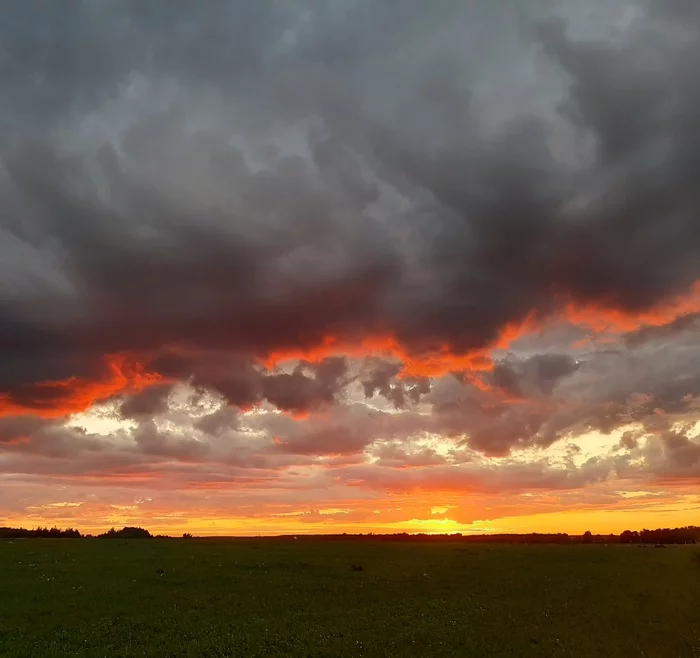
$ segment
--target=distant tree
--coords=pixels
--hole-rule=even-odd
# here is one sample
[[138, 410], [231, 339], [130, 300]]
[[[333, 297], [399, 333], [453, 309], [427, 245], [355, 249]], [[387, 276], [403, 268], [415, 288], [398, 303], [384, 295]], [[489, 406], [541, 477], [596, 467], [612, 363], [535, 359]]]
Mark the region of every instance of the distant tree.
[[98, 535], [98, 538], [132, 539], [152, 538], [152, 536], [148, 530], [138, 527], [125, 527], [118, 531], [112, 528], [105, 533]]
[[634, 543], [638, 543], [639, 539], [639, 533], [636, 531], [625, 530], [620, 534], [619, 538], [619, 542], [625, 544]]
[[182, 537], [185, 539], [190, 539], [194, 536], [190, 533], [186, 533], [188, 532], [184, 533], [183, 533]]
[[587, 544], [592, 542], [593, 538], [591, 531], [585, 531], [582, 537], [582, 542]]

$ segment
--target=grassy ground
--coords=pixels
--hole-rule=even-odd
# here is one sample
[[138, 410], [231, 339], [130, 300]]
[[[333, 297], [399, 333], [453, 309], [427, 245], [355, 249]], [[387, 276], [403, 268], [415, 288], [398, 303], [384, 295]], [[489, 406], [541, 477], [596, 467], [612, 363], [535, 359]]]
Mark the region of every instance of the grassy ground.
[[[670, 547], [665, 550], [618, 546], [502, 546], [451, 544], [393, 544], [234, 540], [21, 540], [0, 542], [0, 656], [340, 656], [344, 655], [433, 656], [700, 656], [700, 551], [695, 547]], [[362, 564], [365, 571], [352, 571], [351, 564]]]

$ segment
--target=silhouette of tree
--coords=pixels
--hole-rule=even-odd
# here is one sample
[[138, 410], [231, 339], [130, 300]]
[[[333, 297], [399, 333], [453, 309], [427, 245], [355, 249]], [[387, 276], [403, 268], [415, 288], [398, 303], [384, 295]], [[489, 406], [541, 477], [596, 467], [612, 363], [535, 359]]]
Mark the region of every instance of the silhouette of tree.
[[625, 530], [620, 534], [619, 538], [619, 542], [627, 544], [632, 543], [638, 543], [639, 539], [639, 533], [636, 531]]
[[153, 538], [148, 530], [138, 527], [125, 527], [118, 531], [112, 528], [105, 533], [98, 535], [98, 538], [131, 539]]

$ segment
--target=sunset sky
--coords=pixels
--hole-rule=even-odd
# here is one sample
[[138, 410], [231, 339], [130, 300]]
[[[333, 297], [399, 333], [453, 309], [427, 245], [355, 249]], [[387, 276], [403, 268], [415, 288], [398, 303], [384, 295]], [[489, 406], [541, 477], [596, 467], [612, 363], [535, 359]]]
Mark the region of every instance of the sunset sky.
[[2, 92], [0, 126], [0, 526], [74, 526], [87, 533], [136, 524], [157, 533], [248, 534], [367, 532], [604, 532], [699, 523], [700, 511], [700, 3], [656, 0], [313, 0], [34, 1], [8, 3], [0, 27]]

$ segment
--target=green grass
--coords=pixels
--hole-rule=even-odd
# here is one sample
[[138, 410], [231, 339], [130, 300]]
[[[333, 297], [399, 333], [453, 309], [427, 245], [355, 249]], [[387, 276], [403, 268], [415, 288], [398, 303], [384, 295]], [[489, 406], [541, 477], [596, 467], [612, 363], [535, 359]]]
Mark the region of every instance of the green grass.
[[[700, 551], [695, 547], [670, 547], [664, 550], [619, 546], [500, 546], [453, 544], [237, 540], [20, 540], [0, 542], [0, 656], [341, 656], [345, 655], [424, 656], [700, 656]], [[364, 571], [351, 571], [351, 564], [363, 564]]]

